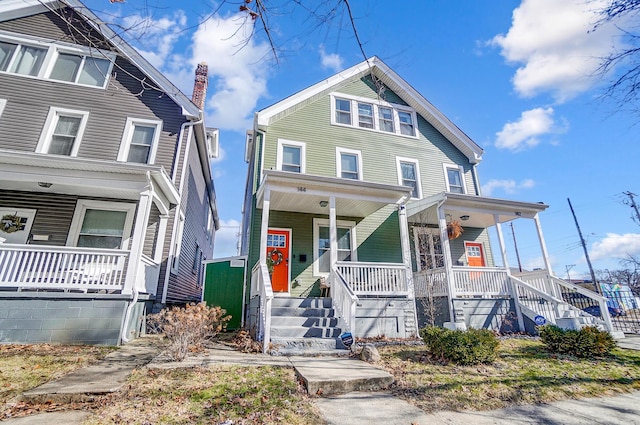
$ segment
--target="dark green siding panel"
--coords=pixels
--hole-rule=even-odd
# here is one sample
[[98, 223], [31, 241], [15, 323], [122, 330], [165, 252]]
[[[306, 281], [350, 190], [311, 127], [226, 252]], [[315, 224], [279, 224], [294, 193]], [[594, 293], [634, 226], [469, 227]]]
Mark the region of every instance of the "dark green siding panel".
[[227, 325], [228, 330], [240, 329], [242, 316], [243, 292], [243, 285], [245, 277], [245, 269], [246, 263], [245, 259], [233, 259], [228, 261], [219, 261], [206, 264], [205, 270], [204, 293], [204, 300], [208, 306], [221, 306], [231, 318]]

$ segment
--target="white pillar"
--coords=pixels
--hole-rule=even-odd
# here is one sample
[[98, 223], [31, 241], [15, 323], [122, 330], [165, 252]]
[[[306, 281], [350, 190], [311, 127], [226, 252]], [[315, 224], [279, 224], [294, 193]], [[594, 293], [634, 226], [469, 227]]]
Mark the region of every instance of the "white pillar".
[[338, 258], [337, 225], [336, 202], [336, 198], [332, 195], [329, 199], [329, 219], [330, 241], [330, 270], [333, 270], [337, 262]]
[[135, 286], [141, 265], [141, 257], [144, 245], [145, 237], [152, 203], [153, 193], [152, 189], [141, 193], [135, 220], [135, 225], [131, 243], [127, 274], [124, 287], [122, 293], [130, 294]]
[[553, 274], [552, 271], [548, 253], [547, 251], [546, 244], [544, 238], [540, 221], [538, 214], [536, 214], [533, 219], [535, 223], [538, 236], [540, 244], [544, 262], [547, 272], [551, 275]]
[[410, 245], [408, 227], [408, 222], [406, 212], [406, 206], [403, 204], [398, 206], [398, 212], [400, 231], [402, 254], [403, 262], [410, 272], [412, 270], [411, 259]]
[[455, 316], [453, 306], [453, 299], [455, 296], [455, 290], [453, 270], [453, 265], [451, 255], [451, 251], [448, 237], [446, 217], [442, 205], [438, 205], [437, 210], [439, 224], [440, 234], [447, 280], [448, 296], [449, 300], [450, 320], [451, 322], [455, 322]]
[[501, 224], [499, 221], [499, 216], [494, 214], [494, 220], [496, 228], [502, 258], [504, 267], [509, 271], [510, 267], [508, 261], [506, 247], [504, 240]]
[[518, 297], [518, 293], [514, 285], [511, 280], [511, 274], [507, 256], [506, 247], [504, 240], [501, 224], [499, 221], [499, 216], [494, 214], [494, 219], [504, 266], [507, 272], [508, 278], [509, 279], [508, 283], [511, 296], [514, 301], [514, 306], [516, 313], [517, 318], [520, 331], [525, 331], [524, 321], [521, 310]]
[[163, 249], [165, 245], [166, 230], [167, 230], [169, 215], [167, 214], [161, 214], [159, 218], [158, 229], [155, 251], [153, 254], [153, 258], [155, 262], [160, 263], [162, 262]]
[[259, 264], [266, 264], [267, 237], [269, 224], [270, 200], [270, 188], [266, 187], [264, 192], [262, 214], [261, 222], [260, 243], [260, 249]]

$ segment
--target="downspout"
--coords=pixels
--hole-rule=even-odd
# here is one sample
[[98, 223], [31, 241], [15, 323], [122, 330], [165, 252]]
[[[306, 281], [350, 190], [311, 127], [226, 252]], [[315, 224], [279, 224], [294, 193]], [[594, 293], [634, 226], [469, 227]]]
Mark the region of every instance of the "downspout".
[[[178, 160], [174, 162], [172, 169], [171, 178], [175, 184], [175, 181], [180, 154], [184, 136], [184, 132], [187, 126], [194, 126], [203, 123], [203, 119], [194, 122], [188, 121], [185, 122], [181, 125], [178, 144], [176, 152], [177, 152]], [[186, 159], [186, 154], [185, 157]]]
[[478, 163], [474, 163], [472, 166], [472, 172], [474, 183], [476, 187], [476, 195], [478, 196], [482, 196], [481, 189], [481, 188], [478, 175], [477, 168]]

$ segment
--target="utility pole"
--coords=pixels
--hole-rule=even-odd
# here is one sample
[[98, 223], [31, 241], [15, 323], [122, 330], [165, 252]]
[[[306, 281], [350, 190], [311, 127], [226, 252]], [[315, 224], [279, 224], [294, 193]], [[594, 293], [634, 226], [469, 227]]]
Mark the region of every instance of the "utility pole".
[[565, 265], [566, 272], [567, 276], [567, 279], [569, 283], [573, 283], [571, 281], [570, 274], [569, 274], [571, 269], [576, 266], [574, 265], [576, 264], [572, 264], [568, 265]]
[[578, 223], [578, 221], [571, 203], [569, 198], [567, 198], [568, 203], [576, 225], [584, 252], [585, 256], [590, 272], [595, 289], [597, 293], [601, 294], [601, 290], [598, 283], [591, 263], [585, 241]]
[[629, 201], [624, 200], [623, 203], [627, 205], [630, 205], [635, 211], [635, 218], [632, 214], [632, 219], [638, 224], [640, 225], [640, 212], [638, 206], [635, 202], [634, 197], [638, 196], [633, 193], [629, 191], [625, 192], [623, 192], [623, 194], [628, 196], [629, 197]]
[[522, 268], [521, 262], [518, 249], [517, 244], [516, 238], [513, 225], [513, 222], [510, 222], [510, 224], [512, 232], [514, 244], [519, 270], [521, 272], [523, 271]]

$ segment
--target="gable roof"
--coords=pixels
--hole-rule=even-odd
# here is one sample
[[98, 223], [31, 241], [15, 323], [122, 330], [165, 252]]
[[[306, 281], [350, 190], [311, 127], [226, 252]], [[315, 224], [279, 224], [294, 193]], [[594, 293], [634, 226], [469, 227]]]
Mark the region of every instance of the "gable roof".
[[372, 74], [393, 91], [442, 134], [468, 158], [471, 163], [478, 163], [482, 160], [483, 149], [478, 145], [432, 104], [381, 60], [375, 56], [367, 60], [334, 75], [256, 113], [257, 126], [262, 129], [275, 120], [296, 110], [300, 104], [315, 100], [320, 97], [326, 95], [347, 82], [356, 80], [367, 75]]
[[160, 72], [145, 59], [130, 45], [117, 34], [104, 22], [79, 0], [1, 0], [0, 5], [0, 21], [12, 20], [50, 11], [68, 6], [81, 16], [112, 45], [117, 51], [145, 74], [165, 93], [177, 104], [182, 107], [183, 114], [194, 119], [200, 119], [201, 111], [195, 104]]

